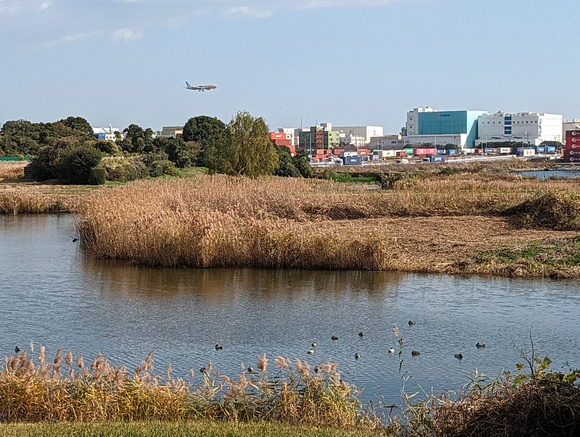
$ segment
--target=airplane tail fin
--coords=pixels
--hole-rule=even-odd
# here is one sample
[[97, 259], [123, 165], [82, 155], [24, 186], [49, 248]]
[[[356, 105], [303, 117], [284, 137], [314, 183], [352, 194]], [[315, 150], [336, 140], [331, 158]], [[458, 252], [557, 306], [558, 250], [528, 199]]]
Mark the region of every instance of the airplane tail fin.
[[187, 87], [188, 86], [189, 88], [190, 84], [187, 82], [189, 81], [185, 81]]

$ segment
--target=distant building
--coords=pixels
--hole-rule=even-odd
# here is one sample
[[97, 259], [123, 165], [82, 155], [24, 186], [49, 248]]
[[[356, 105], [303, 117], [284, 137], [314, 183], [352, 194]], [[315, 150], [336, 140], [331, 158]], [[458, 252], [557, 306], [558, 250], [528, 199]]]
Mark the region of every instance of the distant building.
[[430, 107], [425, 108], [416, 108], [408, 112], [407, 117], [405, 144], [416, 145], [431, 143], [435, 146], [443, 146], [448, 144], [452, 144], [460, 148], [474, 148], [478, 135], [478, 121], [479, 117], [489, 113], [486, 111], [462, 110], [450, 111], [440, 111]]
[[111, 125], [107, 128], [94, 128], [93, 126], [93, 136], [97, 139], [109, 141], [115, 141], [116, 137], [116, 133], [121, 133], [120, 129], [118, 128], [112, 127], [112, 125]]
[[315, 155], [326, 155], [331, 150], [340, 146], [339, 131], [332, 131], [332, 123], [322, 123], [322, 124], [310, 127], [299, 132], [299, 148], [302, 150], [306, 150], [310, 156]]
[[574, 120], [564, 120], [562, 124], [563, 129], [562, 130], [562, 141], [560, 142], [564, 143], [566, 136], [566, 131], [580, 131], [580, 119], [576, 118], [572, 119]]
[[296, 156], [296, 147], [292, 143], [293, 135], [288, 134], [284, 132], [270, 132], [270, 140], [278, 146], [283, 146], [287, 147], [290, 151], [291, 156]]
[[494, 114], [487, 114], [480, 117], [478, 121], [478, 140], [475, 145], [499, 142], [517, 142], [532, 146], [538, 146], [544, 141], [553, 141], [562, 142], [563, 135], [563, 124], [562, 115], [555, 114], [524, 112], [516, 113], [507, 113], [499, 111]]
[[372, 137], [368, 147], [373, 150], [401, 150], [404, 146], [404, 140], [402, 134], [396, 135], [387, 135], [376, 137]]
[[[337, 126], [332, 128], [333, 131], [337, 131], [342, 134], [344, 138], [351, 138], [354, 140], [358, 147], [363, 147], [369, 144], [371, 140], [371, 137], [383, 136], [383, 132], [384, 128], [381, 126]], [[360, 142], [359, 138], [363, 138], [364, 144], [358, 145]]]
[[164, 126], [161, 131], [159, 135], [160, 137], [169, 138], [173, 137], [174, 138], [181, 138], [183, 135], [183, 126]]

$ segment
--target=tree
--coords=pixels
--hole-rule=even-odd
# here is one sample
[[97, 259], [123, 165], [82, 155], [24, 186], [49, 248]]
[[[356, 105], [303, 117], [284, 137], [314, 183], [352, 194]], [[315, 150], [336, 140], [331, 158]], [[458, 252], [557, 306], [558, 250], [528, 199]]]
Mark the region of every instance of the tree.
[[275, 174], [278, 176], [297, 177], [301, 177], [301, 173], [299, 171], [295, 166], [289, 149], [285, 146], [274, 146], [279, 159], [279, 167]]
[[314, 174], [310, 163], [308, 154], [306, 150], [301, 150], [297, 155], [292, 158], [293, 164], [304, 178], [312, 178]]
[[60, 157], [58, 164], [60, 178], [70, 183], [81, 184], [88, 184], [91, 173], [91, 170], [97, 166], [101, 160], [101, 154], [95, 147], [88, 145], [82, 144], [75, 147], [65, 150]]
[[213, 143], [220, 138], [224, 131], [226, 126], [221, 120], [207, 116], [198, 116], [189, 119], [183, 129], [183, 140], [187, 142], [190, 141], [194, 141], [200, 143], [202, 147], [209, 143]]
[[214, 162], [216, 166], [216, 171], [234, 175], [243, 175], [251, 177], [274, 174], [279, 166], [279, 159], [274, 146], [269, 137], [269, 131], [263, 117], [255, 118], [245, 111], [239, 111], [226, 128], [226, 133], [219, 142], [216, 152], [217, 156]]
[[131, 124], [126, 128], [122, 131], [125, 135], [125, 141], [121, 140], [120, 145], [123, 150], [129, 153], [143, 153], [143, 152], [151, 141], [152, 141], [153, 133], [152, 129], [148, 128], [144, 130], [139, 126], [135, 124]]
[[92, 127], [89, 122], [85, 119], [81, 117], [76, 117], [70, 116], [65, 119], [58, 121], [68, 127], [82, 134], [83, 136], [92, 137], [94, 132]]

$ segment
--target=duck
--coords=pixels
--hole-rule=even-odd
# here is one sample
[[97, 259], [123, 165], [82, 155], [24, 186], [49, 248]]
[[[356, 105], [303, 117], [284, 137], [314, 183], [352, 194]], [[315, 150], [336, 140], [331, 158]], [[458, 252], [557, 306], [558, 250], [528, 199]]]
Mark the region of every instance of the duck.
[[354, 356], [355, 360], [358, 360], [360, 357], [361, 356], [357, 353], [356, 352]]
[[317, 347], [317, 343], [316, 342], [312, 342], [311, 346], [314, 348]]
[[416, 323], [415, 321], [409, 320], [408, 323], [409, 326], [415, 325]]
[[411, 354], [412, 356], [416, 356], [420, 355], [420, 352], [416, 350], [412, 350]]
[[203, 367], [200, 369], [200, 373], [205, 374], [207, 373], [207, 369], [204, 367]]
[[338, 340], [338, 336], [334, 335], [332, 335], [331, 338], [331, 340], [336, 341], [334, 340]]
[[457, 353], [459, 354], [454, 354], [454, 357], [460, 360], [464, 357], [463, 356], [461, 353]]
[[395, 349], [394, 348], [390, 348], [388, 351], [388, 353], [392, 354], [395, 353]]
[[224, 347], [219, 344], [216, 344], [215, 347], [216, 350], [222, 350], [223, 348]]
[[313, 349], [309, 349], [311, 350], [308, 350], [307, 354], [312, 355], [314, 354], [314, 350]]
[[15, 352], [17, 355], [20, 351], [20, 349], [17, 345], [15, 348]]
[[399, 337], [399, 341], [398, 339], [400, 345], [403, 345], [404, 341], [402, 337], [400, 339]]
[[486, 345], [478, 342], [476, 344], [477, 349], [478, 348], [484, 348], [485, 346]]
[[247, 372], [251, 374], [252, 374], [256, 373], [253, 368], [254, 367], [250, 366], [247, 368]]
[[364, 331], [363, 333], [362, 331], [358, 333], [359, 337], [363, 337], [364, 335]]

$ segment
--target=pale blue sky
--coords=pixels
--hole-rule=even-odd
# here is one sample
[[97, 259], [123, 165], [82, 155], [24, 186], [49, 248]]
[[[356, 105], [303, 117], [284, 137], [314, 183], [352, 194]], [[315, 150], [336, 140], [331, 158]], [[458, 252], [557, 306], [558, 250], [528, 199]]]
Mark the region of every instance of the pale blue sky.
[[[397, 133], [404, 124], [407, 110], [429, 105], [442, 110], [530, 111], [558, 113], [569, 119], [580, 117], [580, 56], [576, 52], [580, 39], [580, 0], [194, 0], [0, 0], [0, 124], [13, 119], [50, 122], [69, 116], [83, 116], [94, 126], [127, 127], [131, 122], [158, 130], [165, 125], [182, 125], [191, 117], [199, 115], [216, 116], [227, 123], [239, 109], [264, 117], [270, 128], [309, 126], [317, 122], [331, 122], [336, 125], [383, 125], [386, 133]], [[218, 90], [200, 93], [183, 89], [186, 80], [193, 84], [218, 84]]]

